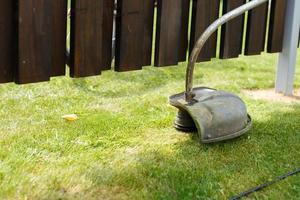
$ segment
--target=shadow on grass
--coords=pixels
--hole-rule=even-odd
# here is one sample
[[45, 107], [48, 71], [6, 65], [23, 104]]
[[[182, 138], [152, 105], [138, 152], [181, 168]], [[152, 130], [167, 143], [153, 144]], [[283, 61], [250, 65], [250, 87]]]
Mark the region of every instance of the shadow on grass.
[[[104, 97], [118, 98], [130, 95], [133, 96], [139, 96], [145, 94], [163, 87], [170, 83], [177, 82], [182, 79], [182, 86], [184, 86], [185, 74], [185, 70], [182, 66], [172, 66], [167, 68], [160, 68], [148, 67], [142, 71], [127, 72], [122, 73], [108, 72], [105, 79], [101, 81], [97, 81], [93, 84], [92, 79], [80, 78], [82, 79], [73, 79], [72, 84], [78, 89], [86, 93], [90, 93], [96, 95], [100, 95]], [[178, 68], [178, 70], [174, 71], [174, 67]], [[114, 80], [111, 82], [106, 82], [109, 80]], [[204, 75], [199, 75], [198, 78], [203, 76]], [[101, 77], [98, 78], [101, 79]]]
[[[226, 198], [248, 188], [264, 182], [271, 178], [298, 167], [300, 160], [299, 152], [300, 144], [300, 106], [294, 106], [292, 112], [275, 112], [270, 114], [270, 118], [266, 121], [256, 121], [254, 115], [254, 126], [252, 131], [248, 134], [237, 139], [215, 144], [203, 145], [205, 144], [198, 144], [198, 138], [195, 136], [191, 136], [191, 140], [175, 143], [167, 147], [163, 146], [158, 146], [151, 148], [139, 153], [137, 157], [128, 166], [124, 166], [120, 169], [112, 167], [108, 170], [112, 177], [103, 182], [101, 168], [91, 180], [97, 185], [107, 184], [127, 186], [132, 189], [145, 192], [143, 198], [152, 199], [204, 199], [208, 198], [217, 199], [226, 199]], [[287, 184], [283, 188], [280, 192], [284, 197], [300, 195], [294, 188]], [[275, 186], [258, 194], [263, 195], [265, 191], [268, 195], [277, 195], [278, 192]], [[166, 152], [166, 148], [172, 149]]]
[[[123, 199], [225, 199], [247, 189], [265, 182], [281, 174], [299, 167], [300, 159], [300, 105], [293, 105], [291, 111], [283, 112], [264, 112], [268, 117], [261, 120], [253, 114], [254, 127], [248, 134], [236, 139], [221, 143], [206, 145], [198, 143], [198, 137], [192, 136], [184, 140], [173, 138], [181, 137], [175, 130], [168, 135], [153, 132], [148, 142], [139, 140], [133, 150], [126, 149], [96, 163], [88, 163], [83, 175], [91, 185], [83, 190], [76, 193], [70, 193], [65, 188], [63, 194], [59, 194], [59, 189], [56, 195], [62, 198], [66, 197], [72, 199], [80, 198], [91, 199], [97, 199], [99, 195], [107, 198], [124, 194]], [[289, 197], [300, 197], [299, 189], [300, 185], [299, 179], [287, 179], [288, 183], [276, 185], [256, 194], [259, 199], [265, 198], [280, 197], [279, 199], [289, 199]]]

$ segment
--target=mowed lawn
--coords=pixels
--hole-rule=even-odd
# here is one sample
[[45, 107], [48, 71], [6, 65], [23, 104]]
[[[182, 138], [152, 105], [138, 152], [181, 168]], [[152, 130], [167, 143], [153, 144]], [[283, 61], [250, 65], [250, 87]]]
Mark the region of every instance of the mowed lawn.
[[[262, 56], [246, 57], [230, 60], [215, 60], [197, 65], [195, 81], [195, 86], [207, 86], [234, 92], [243, 98], [253, 119], [254, 127], [250, 133], [232, 141], [209, 145], [200, 144], [195, 136], [179, 133], [171, 127], [177, 110], [168, 104], [168, 96], [184, 91], [185, 63], [165, 68], [146, 67], [141, 71], [126, 73], [104, 72], [101, 76], [82, 79], [71, 79], [67, 77], [54, 78], [50, 82], [18, 86], [14, 84], [0, 85], [0, 199], [137, 199], [225, 199], [242, 191], [262, 183], [284, 173], [300, 167], [300, 103], [290, 103], [255, 100], [243, 93], [243, 89], [273, 88], [277, 55], [262, 54]], [[255, 199], [300, 199], [300, 175], [287, 179], [249, 197]], [[74, 122], [67, 122], [61, 119], [61, 115], [76, 113], [80, 118]], [[296, 86], [300, 87], [300, 58], [297, 62]]]

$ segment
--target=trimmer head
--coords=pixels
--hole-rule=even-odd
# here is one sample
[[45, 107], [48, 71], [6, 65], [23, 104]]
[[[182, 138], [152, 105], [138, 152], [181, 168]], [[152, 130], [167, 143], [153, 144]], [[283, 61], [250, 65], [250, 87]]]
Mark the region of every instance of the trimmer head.
[[174, 125], [176, 129], [187, 132], [197, 131], [201, 142], [204, 143], [210, 143], [222, 141], [238, 137], [249, 131], [252, 125], [251, 119], [247, 112], [244, 102], [237, 96], [227, 92], [203, 87], [193, 88], [194, 97], [192, 101], [186, 102], [185, 93], [182, 93], [174, 95], [169, 98], [171, 104], [179, 109]]
[[202, 34], [195, 43], [195, 45], [189, 57], [186, 76], [186, 88], [185, 92], [171, 96], [169, 100], [171, 104], [179, 109], [179, 111], [174, 124], [176, 129], [183, 131], [192, 131], [196, 129], [202, 143], [209, 143], [227, 140], [230, 139], [235, 138], [249, 131], [252, 125], [251, 119], [247, 112], [245, 104], [238, 96], [227, 92], [203, 87], [193, 88], [193, 77], [195, 65], [202, 49], [209, 38], [218, 28], [227, 22], [256, 7], [268, 1], [269, 0], [253, 0], [227, 13], [209, 26]]

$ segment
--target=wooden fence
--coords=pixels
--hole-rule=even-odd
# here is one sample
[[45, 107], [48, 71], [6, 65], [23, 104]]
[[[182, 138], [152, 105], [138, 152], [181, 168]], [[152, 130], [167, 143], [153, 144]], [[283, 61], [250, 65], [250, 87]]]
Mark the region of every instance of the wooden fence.
[[[221, 15], [245, 3], [246, 0], [178, 0], [144, 0], [118, 0], [117, 6], [116, 29], [115, 70], [119, 72], [143, 69], [143, 66], [153, 65], [158, 67], [176, 65], [180, 62], [186, 61], [188, 52], [192, 49], [194, 43], [208, 25]], [[68, 0], [0, 0], [0, 83], [15, 82], [20, 84], [44, 81], [49, 81], [51, 77], [65, 75], [66, 69], [66, 37]], [[114, 13], [114, 0], [71, 0], [70, 71], [70, 77], [83, 77], [101, 74], [101, 71], [111, 69], [113, 21]], [[208, 61], [218, 55], [223, 59], [237, 57], [242, 54], [249, 55], [257, 55], [264, 51], [266, 45], [268, 53], [280, 52], [282, 48], [284, 21], [287, 0], [273, 0], [270, 11], [267, 3], [249, 12], [247, 19], [243, 16], [237, 18], [223, 26], [221, 30], [220, 48], [217, 48], [217, 33], [211, 37], [200, 56], [198, 61]], [[246, 37], [243, 51], [243, 36]], [[192, 13], [190, 22], [190, 8]], [[191, 23], [191, 31], [188, 30]], [[217, 49], [221, 50], [217, 54]]]

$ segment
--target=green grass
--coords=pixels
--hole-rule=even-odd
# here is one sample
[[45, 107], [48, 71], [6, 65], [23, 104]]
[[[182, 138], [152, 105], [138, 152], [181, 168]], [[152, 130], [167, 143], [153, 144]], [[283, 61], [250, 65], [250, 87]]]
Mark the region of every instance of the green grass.
[[[239, 192], [262, 183], [277, 176], [300, 166], [300, 104], [296, 103], [292, 104], [254, 100], [242, 93], [240, 89], [272, 88], [274, 83], [276, 56], [264, 54], [261, 56], [247, 57], [231, 60], [214, 60], [197, 66], [195, 84], [217, 88], [237, 93], [244, 99], [253, 118], [254, 126], [249, 134], [231, 141], [210, 145], [199, 144], [197, 138], [175, 131], [172, 126], [176, 111], [167, 101], [169, 95], [184, 91], [185, 63], [178, 66], [158, 69], [153, 67], [147, 67], [141, 71], [126, 73], [104, 72], [101, 76], [82, 79], [72, 79], [65, 77], [53, 78], [52, 82], [18, 86], [14, 84], [0, 85], [0, 199], [181, 199], [225, 199]], [[250, 199], [300, 199], [300, 177], [295, 176], [251, 196]], [[62, 114], [77, 113], [80, 119], [70, 124], [61, 119]], [[300, 86], [299, 69], [296, 76], [296, 87]], [[296, 65], [300, 68], [299, 58]]]

